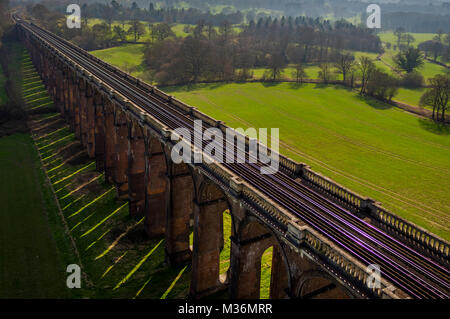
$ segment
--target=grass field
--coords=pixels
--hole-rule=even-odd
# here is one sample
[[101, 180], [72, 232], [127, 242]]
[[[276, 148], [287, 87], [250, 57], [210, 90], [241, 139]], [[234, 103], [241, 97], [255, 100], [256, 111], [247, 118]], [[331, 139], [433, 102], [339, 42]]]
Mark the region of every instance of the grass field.
[[[417, 70], [424, 76], [425, 80], [427, 80], [437, 75], [445, 72], [445, 68], [436, 64], [426, 61], [425, 61], [424, 65]], [[437, 34], [425, 33], [410, 33], [416, 40], [410, 45], [416, 47], [422, 42], [432, 40]], [[385, 52], [382, 56], [382, 60], [389, 64], [393, 68], [397, 68], [392, 58], [400, 51], [385, 48]], [[396, 43], [396, 38], [392, 31], [378, 34], [383, 43], [390, 42], [392, 46]], [[384, 70], [387, 66], [383, 66]], [[380, 64], [376, 65], [380, 67]], [[391, 69], [391, 73], [394, 73]]]
[[266, 85], [259, 83], [250, 84], [206, 85], [198, 85], [190, 89], [183, 87], [164, 88], [164, 90], [216, 118], [225, 121], [232, 127], [278, 127], [280, 131], [282, 152], [292, 158], [308, 163], [316, 170], [357, 192], [382, 202], [385, 207], [423, 227], [432, 231], [448, 240], [450, 236], [449, 227], [449, 204], [450, 172], [449, 168], [450, 148], [450, 129], [436, 126], [431, 121], [419, 118], [403, 111], [375, 101], [360, 98], [357, 94], [337, 86], [325, 86], [308, 84], [300, 87], [294, 84], [285, 83], [274, 85]]
[[[437, 74], [441, 74], [445, 72], [446, 70], [444, 67], [430, 62], [429, 61], [425, 61], [424, 65], [421, 67], [417, 69], [424, 77], [426, 81], [427, 80], [437, 75]], [[392, 67], [397, 68], [393, 59], [396, 54], [398, 54], [399, 50], [393, 51], [395, 50], [387, 50], [387, 48], [385, 52], [382, 56], [382, 60], [384, 61]]]
[[[189, 25], [192, 29], [196, 25], [188, 24], [174, 23], [170, 25], [173, 31], [177, 37], [186, 37], [190, 34], [185, 32], [185, 27]], [[141, 21], [144, 25], [146, 30], [145, 34], [138, 40], [141, 42], [151, 42], [150, 26], [149, 28], [150, 23], [145, 21]], [[117, 25], [123, 26], [123, 28], [127, 31], [129, 30], [130, 26], [127, 21], [113, 21], [111, 25], [113, 27]], [[96, 24], [104, 23], [105, 20], [97, 18], [89, 18], [88, 21], [88, 25], [91, 27]], [[242, 29], [237, 25], [233, 26], [233, 31], [238, 34]], [[127, 41], [134, 41], [134, 36], [130, 33], [127, 37]], [[220, 27], [215, 27], [216, 31], [218, 31]]]
[[[425, 41], [431, 40], [438, 34], [430, 33], [408, 33], [413, 36], [415, 40], [411, 43], [413, 46], [417, 47], [418, 44]], [[395, 36], [393, 32], [382, 32], [378, 34], [382, 42], [389, 42], [393, 45], [396, 45], [397, 41], [397, 37]]]
[[419, 106], [420, 99], [423, 94], [425, 93], [426, 89], [424, 88], [414, 89], [400, 88], [395, 98], [396, 101], [398, 101], [411, 105], [415, 106]]
[[[68, 290], [66, 286], [66, 266], [78, 262], [59, 216], [57, 206], [49, 186], [46, 182], [44, 173], [40, 168], [39, 157], [30, 134], [26, 133], [16, 133], [11, 135], [0, 138], [0, 200], [2, 204], [0, 211], [0, 298], [67, 298], [79, 296], [77, 290]], [[24, 72], [32, 70], [29, 66], [29, 57], [21, 56], [22, 50], [21, 46], [13, 45], [11, 51], [17, 53], [13, 67], [23, 68]], [[22, 84], [27, 90], [41, 86], [33, 84], [32, 73], [13, 80]]]
[[134, 76], [139, 77], [142, 75], [146, 68], [143, 66], [144, 56], [144, 51], [145, 45], [141, 44], [128, 44], [126, 45], [100, 50], [92, 51], [91, 54], [105, 61], [118, 67]]
[[39, 167], [39, 159], [31, 138], [28, 134], [16, 134], [0, 138], [0, 198], [2, 205], [0, 217], [0, 279], [0, 298], [66, 298], [71, 296], [65, 284], [66, 278], [66, 268], [68, 264], [77, 263], [76, 259], [70, 256], [70, 247], [65, 236], [57, 211], [56, 205], [49, 189], [45, 184], [44, 176]]

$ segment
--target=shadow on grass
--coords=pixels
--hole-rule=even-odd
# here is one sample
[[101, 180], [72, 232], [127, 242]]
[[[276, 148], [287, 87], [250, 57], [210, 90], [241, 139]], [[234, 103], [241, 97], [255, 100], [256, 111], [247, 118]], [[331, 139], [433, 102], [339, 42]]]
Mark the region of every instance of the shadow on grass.
[[281, 82], [261, 82], [261, 83], [265, 88], [274, 87], [275, 87], [281, 84]]
[[365, 96], [357, 95], [357, 98], [363, 102], [367, 104], [376, 109], [383, 110], [387, 110], [393, 108], [393, 106], [389, 104], [375, 99], [371, 97]]
[[211, 90], [219, 88], [227, 84], [233, 83], [231, 82], [215, 82], [213, 83], [205, 83], [187, 84], [183, 84], [171, 86], [165, 86], [157, 87], [161, 90], [166, 93], [186, 92], [195, 91], [193, 90], [207, 89]]
[[300, 89], [306, 86], [308, 84], [306, 83], [298, 83], [292, 82], [288, 84], [288, 89], [294, 89], [292, 90]]
[[345, 86], [341, 84], [329, 83], [315, 83], [313, 88], [316, 89], [333, 88], [337, 90], [344, 90], [350, 92], [352, 92], [352, 88]]
[[437, 123], [429, 119], [421, 118], [418, 119], [419, 125], [424, 129], [429, 132], [438, 135], [450, 135], [450, 125], [445, 124], [441, 123]]

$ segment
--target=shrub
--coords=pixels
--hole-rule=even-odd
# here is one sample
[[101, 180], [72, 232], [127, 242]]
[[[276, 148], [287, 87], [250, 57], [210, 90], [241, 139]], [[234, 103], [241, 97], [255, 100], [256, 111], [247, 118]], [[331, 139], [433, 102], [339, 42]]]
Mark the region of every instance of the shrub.
[[416, 72], [413, 72], [405, 74], [402, 78], [401, 83], [401, 85], [405, 87], [413, 89], [423, 87], [425, 82], [423, 77], [420, 73]]
[[373, 71], [367, 85], [367, 94], [368, 94], [382, 100], [389, 101], [394, 97], [398, 90], [399, 83], [398, 79], [384, 72], [379, 69]]

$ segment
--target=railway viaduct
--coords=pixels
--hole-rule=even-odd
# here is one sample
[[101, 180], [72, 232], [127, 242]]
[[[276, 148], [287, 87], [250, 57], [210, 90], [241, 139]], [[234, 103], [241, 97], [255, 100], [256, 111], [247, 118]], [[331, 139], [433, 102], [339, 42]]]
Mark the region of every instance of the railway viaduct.
[[[268, 195], [264, 187], [258, 188], [244, 176], [218, 163], [176, 164], [171, 160], [170, 153], [174, 143], [171, 139], [170, 119], [164, 114], [144, 108], [145, 103], [151, 103], [181, 118], [198, 119], [225, 132], [227, 125], [208, 116], [151, 86], [90, 55], [86, 52], [34, 25], [19, 20], [17, 24], [18, 33], [31, 54], [33, 62], [62, 116], [88, 151], [89, 156], [96, 160], [97, 169], [104, 172], [108, 182], [116, 185], [117, 197], [129, 200], [129, 214], [134, 218], [145, 216], [145, 228], [148, 236], [165, 236], [166, 261], [170, 264], [192, 262], [190, 296], [198, 298], [226, 288], [232, 298], [259, 298], [262, 255], [267, 248], [273, 247], [272, 269], [270, 291], [270, 298], [418, 298], [395, 275], [383, 276], [383, 265], [380, 286], [369, 284], [371, 272], [367, 267], [371, 258], [363, 258], [304, 219], [301, 214], [295, 214]], [[359, 195], [315, 172], [306, 165], [281, 156], [279, 162], [282, 174], [315, 196], [319, 196], [322, 202], [346, 212], [348, 218], [364, 222], [382, 234], [419, 253], [422, 259], [437, 266], [448, 277], [449, 246], [447, 242], [386, 210], [374, 200]], [[230, 267], [226, 274], [219, 274], [219, 255], [223, 247], [223, 213], [227, 209], [232, 217]], [[189, 235], [192, 228], [194, 236], [193, 247], [189, 246]], [[115, 87], [112, 80], [125, 85]], [[300, 212], [308, 210], [299, 207]]]

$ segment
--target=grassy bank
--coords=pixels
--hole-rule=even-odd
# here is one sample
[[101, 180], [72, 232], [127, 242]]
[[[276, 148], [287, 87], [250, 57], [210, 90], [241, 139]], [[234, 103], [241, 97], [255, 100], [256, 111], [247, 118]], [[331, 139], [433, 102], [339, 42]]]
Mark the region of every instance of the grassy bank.
[[[62, 222], [58, 214], [58, 209], [50, 187], [46, 182], [45, 174], [40, 167], [40, 160], [32, 139], [29, 133], [16, 133], [11, 135], [0, 138], [0, 200], [2, 204], [0, 220], [0, 298], [69, 298], [79, 296], [78, 291], [70, 290], [66, 288], [66, 266], [78, 262], [67, 236]], [[28, 56], [22, 56], [23, 48], [17, 44], [13, 44], [11, 53], [14, 58], [14, 64], [25, 70], [30, 61]], [[11, 79], [20, 86], [24, 87], [31, 84], [27, 75]]]

